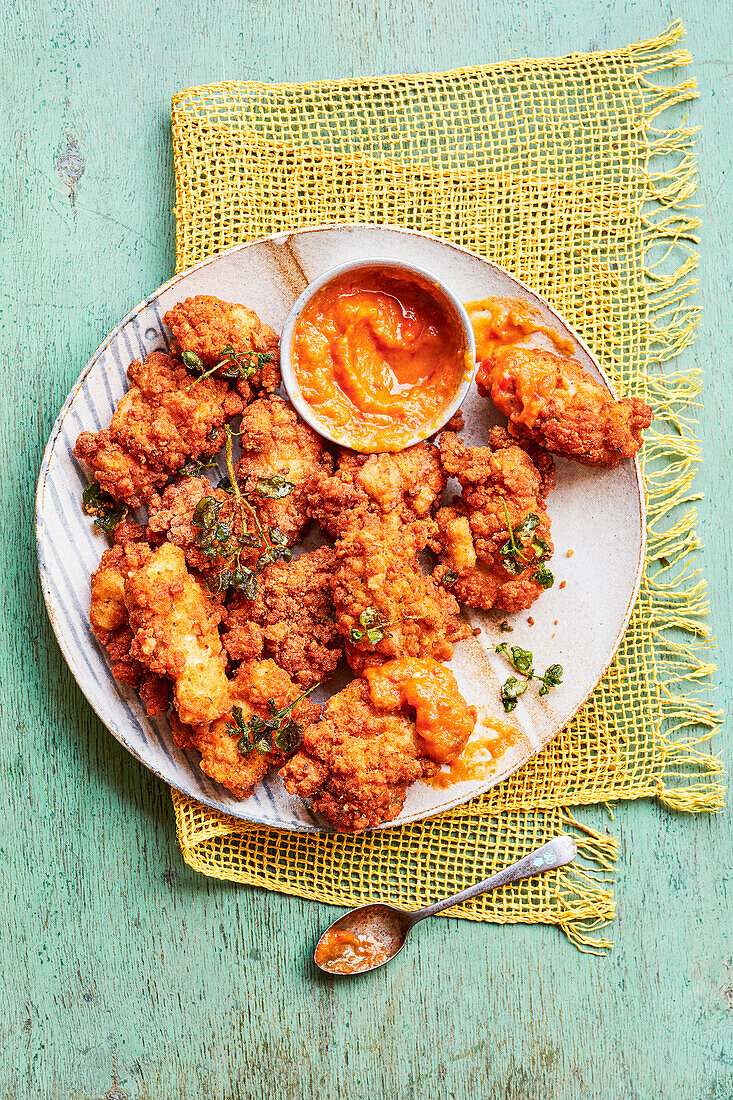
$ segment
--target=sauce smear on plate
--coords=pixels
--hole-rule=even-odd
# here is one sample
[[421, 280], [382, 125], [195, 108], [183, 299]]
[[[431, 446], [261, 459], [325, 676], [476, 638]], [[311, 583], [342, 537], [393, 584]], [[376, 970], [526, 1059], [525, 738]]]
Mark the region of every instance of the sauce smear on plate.
[[545, 323], [539, 311], [530, 304], [518, 298], [489, 297], [483, 300], [467, 303], [466, 308], [473, 326], [476, 343], [476, 357], [478, 364], [476, 382], [480, 393], [486, 397], [488, 393], [488, 374], [483, 362], [498, 348], [521, 344], [528, 336], [539, 333], [547, 337], [559, 353], [570, 356], [576, 351], [574, 341]]
[[303, 396], [321, 422], [356, 450], [371, 452], [401, 449], [424, 425], [427, 430], [454, 397], [470, 366], [463, 329], [433, 285], [416, 274], [377, 267], [347, 272], [323, 286], [307, 305], [296, 324], [292, 347], [293, 373]]

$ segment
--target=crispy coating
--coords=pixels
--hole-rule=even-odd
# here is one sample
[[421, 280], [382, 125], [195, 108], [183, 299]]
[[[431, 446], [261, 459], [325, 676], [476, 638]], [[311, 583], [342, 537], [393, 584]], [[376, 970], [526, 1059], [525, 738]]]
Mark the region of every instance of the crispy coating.
[[117, 680], [138, 690], [150, 716], [164, 714], [170, 706], [170, 684], [165, 678], [150, 672], [130, 654], [133, 637], [124, 600], [125, 581], [131, 572], [139, 568], [150, 555], [151, 551], [144, 537], [143, 529], [131, 522], [125, 522], [116, 529], [114, 537], [115, 546], [104, 550], [98, 569], [91, 576], [90, 624], [93, 632], [107, 651], [111, 664], [112, 673]]
[[206, 367], [213, 366], [222, 359], [223, 348], [232, 347], [237, 355], [249, 352], [266, 353], [272, 357], [262, 364], [249, 380], [240, 379], [236, 386], [246, 403], [251, 401], [255, 391], [274, 392], [281, 383], [278, 357], [279, 339], [271, 327], [263, 323], [254, 311], [241, 304], [226, 302], [210, 295], [198, 295], [180, 302], [164, 315], [164, 321], [171, 329], [174, 339], [174, 346], [179, 352], [188, 351], [195, 353]]
[[162, 485], [189, 460], [212, 456], [220, 450], [224, 442], [223, 423], [242, 410], [242, 399], [218, 378], [202, 378], [194, 384], [182, 364], [160, 351], [147, 356], [144, 363], [134, 361], [128, 369], [130, 387], [117, 406], [109, 428], [96, 433], [82, 432], [77, 441], [73, 452], [88, 465], [104, 491], [135, 508], [149, 500], [154, 490]]
[[516, 439], [529, 441], [588, 466], [610, 469], [639, 451], [642, 445], [641, 433], [652, 421], [652, 409], [637, 397], [616, 401], [605, 387], [573, 361], [536, 348], [509, 347], [499, 349], [480, 367], [481, 391], [489, 393], [496, 407], [509, 418], [509, 432]]
[[[307, 501], [312, 485], [318, 478], [330, 475], [334, 466], [331, 455], [325, 451], [320, 436], [301, 419], [289, 402], [275, 396], [255, 401], [247, 407], [242, 419], [240, 442], [242, 453], [237, 468], [237, 477], [255, 505], [261, 522], [265, 527], [274, 526], [279, 528], [291, 543], [295, 541], [308, 520]], [[278, 475], [295, 485], [295, 489], [281, 500], [258, 495], [257, 478], [268, 478]]]
[[[246, 799], [271, 768], [286, 760], [285, 754], [276, 750], [264, 753], [253, 750], [243, 756], [238, 750], [239, 733], [233, 733], [228, 727], [233, 724], [232, 707], [240, 706], [245, 722], [256, 714], [263, 718], [269, 714], [268, 703], [271, 699], [278, 709], [298, 698], [301, 692], [286, 673], [271, 660], [258, 661], [252, 660], [241, 665], [234, 680], [230, 681], [226, 713], [213, 722], [192, 727], [183, 725], [180, 721], [173, 721], [174, 739], [184, 749], [196, 748], [202, 755], [200, 767], [210, 777], [227, 788], [237, 798]], [[293, 709], [293, 717], [302, 724], [309, 724], [316, 719], [320, 709], [307, 698]]]
[[225, 712], [229, 696], [229, 683], [225, 673], [226, 659], [217, 628], [223, 614], [220, 605], [197, 579], [189, 573], [182, 549], [167, 542], [152, 553], [140, 568], [130, 573], [125, 584], [125, 600], [134, 637], [131, 654], [152, 671], [170, 677], [174, 684], [174, 703], [182, 721], [188, 725], [213, 721]]
[[240, 594], [235, 594], [226, 614], [223, 643], [233, 660], [242, 660], [268, 654], [302, 686], [308, 688], [323, 681], [336, 668], [342, 652], [342, 639], [336, 628], [330, 581], [335, 568], [336, 554], [330, 547], [323, 547], [313, 552], [301, 554], [290, 563], [277, 563], [267, 567], [258, 578], [258, 590], [255, 600], [247, 600]]
[[421, 442], [400, 452], [366, 455], [340, 449], [337, 468], [333, 476], [323, 471], [315, 480], [309, 495], [309, 512], [327, 532], [336, 537], [360, 525], [365, 514], [397, 516], [404, 524], [414, 524], [424, 538], [420, 550], [426, 545], [430, 517], [442, 495], [446, 483], [437, 448], [431, 443]]
[[435, 774], [437, 766], [422, 754], [418, 746], [414, 721], [401, 713], [381, 710], [372, 704], [366, 682], [358, 678], [329, 700], [319, 721], [304, 728], [301, 748], [281, 770], [280, 774], [289, 793], [311, 799], [313, 808], [320, 813], [339, 831], [356, 833], [394, 818], [402, 810], [408, 785], [422, 777]]
[[[202, 530], [193, 524], [195, 508], [204, 496], [213, 498], [222, 504], [220, 520], [228, 525], [232, 534], [219, 548], [228, 550], [239, 548], [243, 522], [247, 522], [247, 533], [256, 538], [255, 526], [247, 510], [235, 509], [232, 495], [221, 489], [215, 489], [204, 475], [177, 479], [167, 486], [162, 495], [153, 497], [149, 503], [148, 537], [154, 545], [166, 539], [184, 551], [188, 565], [211, 579], [232, 565], [232, 557], [217, 553], [214, 557], [206, 555], [198, 544]], [[240, 554], [240, 563], [252, 567], [262, 552], [259, 547], [244, 547]]]
[[[469, 627], [458, 619], [459, 607], [454, 597], [443, 587], [422, 573], [417, 556], [420, 542], [413, 537], [413, 526], [404, 526], [397, 513], [384, 517], [366, 512], [361, 526], [339, 538], [335, 547], [338, 565], [332, 582], [337, 627], [347, 641], [345, 651], [348, 662], [355, 671], [388, 659], [409, 656], [448, 660], [452, 656], [454, 643], [469, 634]], [[363, 627], [359, 619], [364, 612], [377, 616], [384, 626], [383, 637], [372, 644], [366, 637], [355, 642], [350, 633]]]
[[524, 449], [514, 443], [503, 429], [494, 429], [490, 435], [491, 447], [467, 448], [455, 434], [446, 432], [440, 438], [440, 453], [446, 472], [457, 478], [463, 488], [462, 495], [449, 506], [441, 508], [436, 516], [437, 532], [430, 545], [441, 559], [433, 575], [440, 582], [449, 572], [456, 575], [449, 589], [462, 603], [485, 609], [495, 607], [511, 612], [530, 607], [543, 590], [533, 575], [537, 572], [538, 556], [528, 539], [523, 545], [523, 553], [529, 564], [515, 577], [507, 571], [499, 551], [509, 538], [509, 527], [514, 528], [533, 512], [541, 521], [531, 534], [545, 541], [551, 556], [550, 521], [546, 509], [542, 487], [554, 484], [554, 465], [539, 457], [544, 470], [540, 472]]

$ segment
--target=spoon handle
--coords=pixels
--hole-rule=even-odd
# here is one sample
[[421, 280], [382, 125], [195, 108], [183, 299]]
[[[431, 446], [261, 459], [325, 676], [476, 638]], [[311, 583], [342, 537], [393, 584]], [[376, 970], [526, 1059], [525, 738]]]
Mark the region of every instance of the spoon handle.
[[429, 916], [436, 914], [449, 907], [463, 902], [507, 884], [547, 871], [557, 869], [570, 863], [578, 853], [575, 841], [569, 836], [561, 835], [549, 841], [517, 862], [501, 870], [488, 879], [473, 885], [455, 895], [434, 903], [411, 914], [413, 924]]

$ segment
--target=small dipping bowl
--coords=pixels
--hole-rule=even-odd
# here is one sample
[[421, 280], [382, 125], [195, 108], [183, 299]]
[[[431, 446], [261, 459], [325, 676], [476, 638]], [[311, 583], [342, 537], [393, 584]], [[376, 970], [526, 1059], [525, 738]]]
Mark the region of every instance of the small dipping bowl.
[[[423, 268], [394, 259], [374, 258], [348, 262], [328, 270], [308, 285], [295, 302], [286, 319], [281, 335], [280, 362], [283, 383], [291, 401], [303, 419], [323, 437], [342, 446], [364, 453], [401, 450], [431, 436], [442, 428], [458, 410], [468, 391], [476, 369], [474, 332], [466, 309], [453, 290], [434, 274]], [[352, 437], [346, 429], [342, 432], [320, 419], [317, 412], [304, 397], [296, 377], [293, 360], [293, 351], [297, 325], [303, 313], [322, 288], [348, 274], [361, 272], [371, 276], [387, 268], [390, 276], [412, 281], [432, 298], [460, 334], [465, 369], [461, 372], [454, 391], [438, 411], [396, 445], [368, 444]]]

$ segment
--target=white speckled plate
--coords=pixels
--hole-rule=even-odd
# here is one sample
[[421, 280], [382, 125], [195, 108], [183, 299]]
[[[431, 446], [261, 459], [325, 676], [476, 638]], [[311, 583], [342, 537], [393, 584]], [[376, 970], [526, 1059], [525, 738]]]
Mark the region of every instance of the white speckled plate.
[[[612, 388], [588, 348], [548, 304], [502, 269], [457, 246], [416, 232], [381, 227], [333, 226], [284, 234], [231, 249], [173, 278], [131, 311], [101, 345], [82, 372], [60, 412], [45, 451], [37, 490], [37, 539], [40, 576], [51, 622], [70, 669], [93, 708], [115, 737], [144, 764], [171, 785], [213, 807], [244, 819], [284, 828], [327, 831], [302, 800], [288, 795], [276, 775], [264, 782], [249, 799], [240, 802], [202, 773], [197, 752], [185, 753], [175, 746], [167, 719], [148, 720], [135, 693], [117, 683], [88, 625], [89, 579], [106, 545], [80, 507], [81, 492], [90, 478], [71, 452], [79, 432], [108, 426], [114, 407], [126, 388], [126, 369], [129, 362], [167, 344], [162, 316], [176, 301], [201, 292], [250, 305], [278, 331], [299, 292], [323, 271], [351, 259], [390, 255], [432, 270], [466, 302], [494, 295], [518, 297], [535, 304], [549, 323], [575, 340], [581, 365]], [[530, 689], [509, 719], [517, 726], [517, 739], [478, 779], [439, 790], [419, 782], [411, 788], [398, 822], [419, 820], [455, 806], [490, 788], [533, 757], [573, 716], [597, 684], [616, 651], [629, 620], [639, 587], [645, 546], [644, 499], [638, 461], [627, 461], [614, 471], [594, 470], [559, 460], [557, 488], [548, 496], [555, 550], [552, 566], [557, 582], [530, 610], [510, 617], [514, 632], [500, 637], [533, 650], [537, 668], [558, 662], [565, 668], [564, 682], [543, 701]], [[499, 684], [510, 674], [505, 662], [493, 652], [503, 614], [471, 612], [471, 621], [483, 629], [480, 636], [459, 644], [451, 665], [464, 695], [486, 716], [506, 720], [498, 695]], [[467, 441], [480, 445], [500, 416], [474, 391], [464, 406]]]

